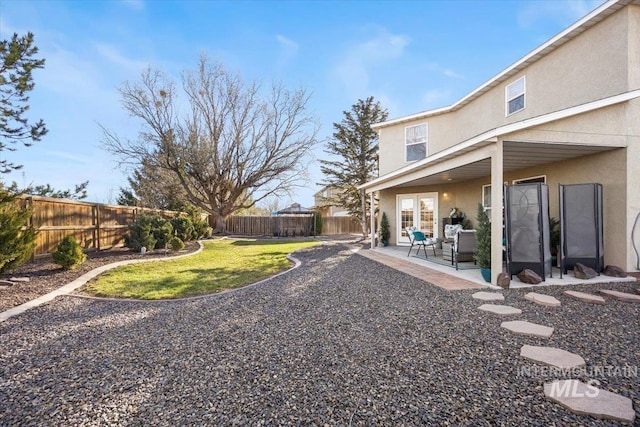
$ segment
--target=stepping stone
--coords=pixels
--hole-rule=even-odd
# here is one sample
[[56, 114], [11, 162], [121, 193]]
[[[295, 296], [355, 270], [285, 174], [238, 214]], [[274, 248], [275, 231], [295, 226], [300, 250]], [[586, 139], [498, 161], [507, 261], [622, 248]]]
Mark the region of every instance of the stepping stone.
[[8, 279], [8, 280], [12, 282], [29, 282], [30, 280], [30, 278], [28, 277], [12, 277]]
[[580, 356], [564, 350], [552, 347], [523, 345], [521, 349], [520, 356], [532, 361], [546, 365], [556, 367], [562, 369], [567, 369], [580, 368], [586, 365], [585, 360]]
[[609, 296], [613, 297], [615, 299], [628, 302], [640, 302], [640, 296], [638, 295], [623, 292], [612, 290], [600, 290], [599, 293]]
[[547, 338], [551, 336], [554, 330], [554, 328], [541, 325], [533, 323], [526, 321], [510, 321], [506, 322], [502, 322], [501, 327], [505, 328], [517, 334], [535, 336], [540, 337]]
[[564, 291], [565, 294], [584, 302], [596, 304], [605, 304], [604, 298], [592, 294], [575, 291]]
[[561, 303], [559, 300], [552, 296], [547, 295], [534, 292], [531, 292], [525, 295], [525, 299], [526, 299], [540, 305], [553, 307], [557, 307], [561, 305]]
[[522, 312], [521, 310], [510, 306], [505, 305], [489, 304], [482, 304], [478, 309], [500, 315], [510, 315], [521, 314]]
[[487, 292], [481, 291], [473, 294], [472, 297], [475, 299], [486, 301], [502, 301], [504, 300], [504, 296], [502, 294], [493, 292]]
[[635, 413], [631, 399], [605, 390], [599, 389], [589, 384], [574, 379], [572, 380], [559, 380], [544, 384], [544, 393], [546, 397], [575, 413], [581, 415], [588, 415], [602, 419], [609, 419], [624, 422], [633, 423], [635, 419]]

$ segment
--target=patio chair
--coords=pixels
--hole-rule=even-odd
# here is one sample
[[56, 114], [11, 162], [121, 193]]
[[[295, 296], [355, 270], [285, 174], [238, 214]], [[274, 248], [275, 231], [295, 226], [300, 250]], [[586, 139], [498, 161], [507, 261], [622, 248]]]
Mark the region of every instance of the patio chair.
[[456, 270], [458, 270], [458, 262], [473, 259], [475, 265], [476, 261], [473, 257], [477, 247], [476, 230], [458, 230], [454, 241], [453, 254], [453, 260]]
[[419, 253], [420, 247], [422, 247], [425, 254], [425, 258], [428, 258], [426, 247], [431, 246], [434, 252], [434, 257], [436, 256], [436, 252], [435, 247], [438, 240], [428, 238], [421, 232], [412, 227], [407, 227], [406, 230], [411, 243], [411, 245], [407, 256], [410, 256], [411, 251], [414, 245], [418, 247], [417, 250], [416, 255], [420, 254]]

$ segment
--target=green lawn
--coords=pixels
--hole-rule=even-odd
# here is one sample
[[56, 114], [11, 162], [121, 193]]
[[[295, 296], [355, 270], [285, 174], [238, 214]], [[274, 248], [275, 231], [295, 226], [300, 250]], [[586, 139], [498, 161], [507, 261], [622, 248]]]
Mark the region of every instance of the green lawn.
[[106, 297], [135, 298], [149, 300], [177, 298], [213, 293], [223, 289], [242, 287], [273, 275], [291, 267], [291, 263], [285, 256], [298, 249], [315, 245], [317, 241], [262, 241], [239, 239], [223, 239], [204, 242], [204, 250], [199, 254], [175, 260], [136, 264], [116, 268], [101, 275], [81, 289], [83, 293], [95, 296]]

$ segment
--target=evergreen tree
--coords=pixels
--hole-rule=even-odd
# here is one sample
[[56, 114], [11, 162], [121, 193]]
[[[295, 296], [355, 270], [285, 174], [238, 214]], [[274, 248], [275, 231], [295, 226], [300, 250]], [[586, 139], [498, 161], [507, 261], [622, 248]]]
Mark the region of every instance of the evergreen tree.
[[[34, 87], [32, 76], [32, 70], [44, 67], [45, 60], [32, 58], [38, 53], [38, 48], [33, 46], [34, 36], [30, 31], [26, 36], [19, 37], [15, 32], [10, 40], [0, 40], [0, 153], [5, 150], [12, 151], [16, 149], [10, 145], [21, 141], [25, 146], [30, 146], [32, 142], [37, 142], [48, 132], [42, 119], [31, 125], [24, 116], [29, 109], [29, 93]], [[23, 167], [0, 158], [0, 173], [7, 173]]]
[[350, 214], [361, 222], [363, 235], [367, 236], [369, 208], [364, 191], [356, 188], [378, 176], [378, 136], [376, 131], [372, 129], [371, 125], [386, 120], [389, 114], [372, 96], [364, 100], [359, 100], [352, 107], [351, 111], [343, 111], [344, 117], [341, 122], [333, 124], [335, 131], [332, 138], [327, 144], [325, 152], [338, 158], [335, 160], [321, 160], [321, 170], [325, 177], [321, 185], [331, 186], [339, 189], [336, 196], [328, 202], [334, 205], [346, 207]]
[[34, 250], [37, 232], [34, 227], [27, 224], [31, 214], [30, 210], [20, 208], [17, 203], [17, 195], [11, 193], [5, 190], [0, 189], [0, 273], [14, 269], [27, 260]]

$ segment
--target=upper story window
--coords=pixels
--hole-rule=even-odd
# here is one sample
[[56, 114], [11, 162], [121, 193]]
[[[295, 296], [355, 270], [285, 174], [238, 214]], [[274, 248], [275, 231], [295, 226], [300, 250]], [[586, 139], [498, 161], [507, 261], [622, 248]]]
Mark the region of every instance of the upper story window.
[[525, 108], [525, 101], [526, 83], [525, 76], [506, 86], [505, 92], [506, 94], [506, 114], [507, 116], [514, 113], [519, 111]]
[[405, 128], [406, 162], [417, 161], [425, 158], [427, 153], [428, 131], [428, 127], [426, 123], [408, 127]]

